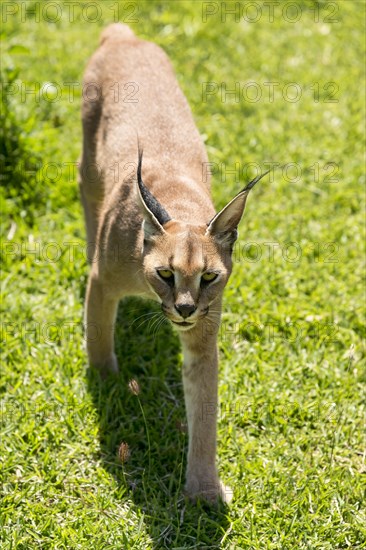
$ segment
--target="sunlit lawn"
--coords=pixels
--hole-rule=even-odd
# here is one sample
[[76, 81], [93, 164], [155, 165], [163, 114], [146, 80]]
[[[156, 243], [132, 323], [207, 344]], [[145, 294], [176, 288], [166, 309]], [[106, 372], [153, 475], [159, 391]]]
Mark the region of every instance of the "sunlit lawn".
[[[73, 15], [61, 1], [44, 13], [38, 2], [3, 2], [2, 79], [11, 82], [8, 110], [3, 110], [1, 156], [8, 158], [2, 179], [3, 316], [2, 388], [3, 452], [2, 549], [57, 549], [194, 548], [339, 550], [366, 548], [365, 513], [365, 395], [363, 262], [364, 138], [364, 56], [362, 38], [365, 3], [296, 1], [297, 11], [274, 5], [272, 22], [267, 2], [240, 3], [239, 18], [224, 12], [222, 3], [172, 2], [121, 3], [104, 1], [98, 12], [77, 1]], [[98, 44], [100, 30], [119, 16], [141, 36], [160, 44], [169, 55], [207, 146], [213, 173], [213, 199], [219, 209], [258, 171], [270, 167], [272, 172], [251, 194], [235, 251], [235, 269], [226, 291], [220, 346], [219, 463], [222, 479], [235, 490], [231, 508], [192, 507], [182, 496], [187, 440], [180, 370], [182, 359], [176, 334], [166, 324], [157, 332], [137, 317], [158, 307], [132, 299], [120, 305], [116, 344], [122, 370], [118, 379], [102, 382], [87, 369], [82, 320], [87, 273], [84, 227], [74, 168], [81, 149], [80, 99], [82, 74], [86, 61]], [[130, 457], [124, 464], [117, 455], [121, 442], [128, 444]], [[131, 377], [142, 387], [138, 398], [127, 390]], [[39, 22], [27, 8], [39, 9]]]

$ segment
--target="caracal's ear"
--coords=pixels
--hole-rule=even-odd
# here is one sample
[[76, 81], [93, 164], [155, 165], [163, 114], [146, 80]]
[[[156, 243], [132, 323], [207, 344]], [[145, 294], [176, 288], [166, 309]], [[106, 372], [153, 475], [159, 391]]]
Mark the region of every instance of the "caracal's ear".
[[238, 235], [237, 228], [243, 214], [245, 208], [247, 197], [250, 191], [259, 180], [267, 174], [269, 173], [269, 169], [268, 171], [256, 177], [219, 212], [214, 217], [209, 223], [207, 229], [206, 233], [212, 236], [222, 245], [232, 246]]
[[138, 196], [141, 210], [144, 220], [144, 231], [145, 237], [149, 237], [153, 235], [164, 233], [163, 225], [171, 219], [169, 215], [145, 185], [142, 180], [141, 171], [143, 153], [139, 146], [138, 153], [137, 182]]

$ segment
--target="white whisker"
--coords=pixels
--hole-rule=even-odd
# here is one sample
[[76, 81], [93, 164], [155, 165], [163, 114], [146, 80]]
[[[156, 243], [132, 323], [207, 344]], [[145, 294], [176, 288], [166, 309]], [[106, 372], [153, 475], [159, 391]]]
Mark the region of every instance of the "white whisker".
[[167, 319], [164, 315], [160, 320], [160, 323], [158, 323], [155, 329], [153, 337], [155, 342], [155, 339], [157, 335], [157, 333], [161, 327]]
[[150, 316], [150, 317], [155, 315], [160, 312], [147, 312], [149, 313], [145, 313], [136, 318], [130, 325], [131, 326], [135, 323], [140, 319], [144, 317], [146, 317]]
[[143, 319], [141, 323], [136, 327], [136, 330], [146, 323], [150, 323], [154, 318], [155, 317], [160, 315], [160, 312], [156, 312], [158, 313], [154, 313], [154, 315], [150, 317]]

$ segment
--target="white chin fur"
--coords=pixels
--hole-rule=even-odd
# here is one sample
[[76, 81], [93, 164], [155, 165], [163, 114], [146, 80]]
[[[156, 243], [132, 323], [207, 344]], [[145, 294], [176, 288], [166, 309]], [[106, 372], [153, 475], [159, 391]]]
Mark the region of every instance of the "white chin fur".
[[178, 330], [184, 332], [182, 331], [187, 331], [192, 329], [195, 325], [197, 323], [194, 323], [190, 326], [180, 326], [180, 325], [173, 322], [172, 321], [172, 325]]

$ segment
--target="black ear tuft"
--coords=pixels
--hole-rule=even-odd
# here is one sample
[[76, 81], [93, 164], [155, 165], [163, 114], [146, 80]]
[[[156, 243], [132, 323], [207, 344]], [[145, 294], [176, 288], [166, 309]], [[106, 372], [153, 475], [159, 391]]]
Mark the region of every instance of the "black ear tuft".
[[260, 179], [270, 172], [268, 171], [251, 180], [244, 189], [238, 194], [218, 213], [213, 217], [208, 225], [206, 233], [210, 234], [222, 243], [232, 245], [237, 237], [237, 232], [236, 230], [244, 211], [249, 192]]
[[139, 146], [138, 151], [138, 159], [137, 176], [138, 184], [141, 196], [146, 206], [155, 217], [161, 225], [163, 225], [172, 219], [167, 212], [153, 195], [150, 191], [145, 185], [142, 180], [141, 172], [143, 151]]
[[243, 190], [243, 191], [247, 191], [251, 190], [260, 179], [261, 179], [271, 171], [269, 170], [251, 180]]

